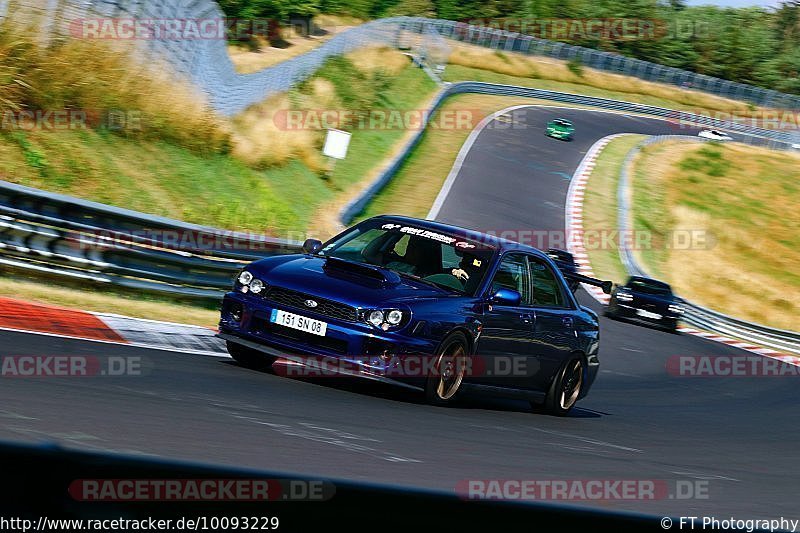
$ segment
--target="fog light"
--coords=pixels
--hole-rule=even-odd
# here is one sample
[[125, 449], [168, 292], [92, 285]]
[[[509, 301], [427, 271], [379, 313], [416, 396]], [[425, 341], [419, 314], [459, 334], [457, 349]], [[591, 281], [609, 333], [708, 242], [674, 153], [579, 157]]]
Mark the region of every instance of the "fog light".
[[243, 307], [239, 304], [232, 304], [229, 311], [231, 319], [239, 324], [241, 322], [243, 314]]

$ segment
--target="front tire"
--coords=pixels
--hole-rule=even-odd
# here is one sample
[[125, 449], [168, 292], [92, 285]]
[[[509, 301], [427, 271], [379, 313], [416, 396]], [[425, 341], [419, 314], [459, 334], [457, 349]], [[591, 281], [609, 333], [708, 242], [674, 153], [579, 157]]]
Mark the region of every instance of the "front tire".
[[576, 356], [568, 360], [561, 368], [552, 383], [546, 397], [544, 406], [546, 411], [551, 414], [558, 416], [566, 416], [578, 400], [583, 383], [584, 375], [584, 364], [582, 358]]
[[440, 346], [430, 375], [426, 378], [425, 393], [427, 401], [434, 405], [449, 405], [454, 402], [460, 390], [466, 371], [468, 355], [468, 342], [464, 334], [456, 332], [447, 336]]
[[257, 370], [265, 370], [271, 367], [277, 358], [227, 340], [226, 344], [227, 350], [231, 357], [240, 365], [246, 368]]

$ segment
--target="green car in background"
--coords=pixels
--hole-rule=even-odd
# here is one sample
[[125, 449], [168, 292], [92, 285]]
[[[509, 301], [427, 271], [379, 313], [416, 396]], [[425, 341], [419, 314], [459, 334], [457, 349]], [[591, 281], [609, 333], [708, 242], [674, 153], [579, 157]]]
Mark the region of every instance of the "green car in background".
[[546, 136], [564, 140], [572, 140], [574, 130], [574, 126], [569, 120], [558, 118], [547, 123], [546, 132]]

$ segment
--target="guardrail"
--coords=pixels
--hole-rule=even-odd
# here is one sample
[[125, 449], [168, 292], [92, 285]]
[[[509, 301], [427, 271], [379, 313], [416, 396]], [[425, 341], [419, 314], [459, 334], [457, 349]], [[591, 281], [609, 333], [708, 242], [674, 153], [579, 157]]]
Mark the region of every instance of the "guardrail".
[[216, 299], [231, 285], [234, 276], [244, 264], [262, 257], [300, 251], [300, 243], [258, 235], [217, 229], [145, 214], [0, 181], [0, 267], [41, 275], [171, 294], [187, 298]]
[[[263, 236], [217, 229], [154, 216], [0, 181], [0, 267], [50, 276], [171, 294], [189, 298], [216, 299], [229, 286], [233, 276], [247, 262], [266, 256], [300, 251], [300, 243]], [[448, 85], [433, 102], [428, 118], [451, 94], [472, 93], [520, 96], [668, 118], [677, 116], [675, 110], [600, 98], [530, 88], [475, 82], [462, 82]], [[379, 176], [341, 213], [341, 222], [347, 225], [396, 174], [424, 133], [422, 127]], [[788, 137], [784, 133], [735, 124], [680, 112], [681, 120], [732, 130], [747, 136], [748, 140], [777, 148], [788, 148]]]
[[[800, 355], [800, 333], [772, 328], [748, 322], [704, 307], [681, 298], [682, 303], [686, 310], [683, 319], [688, 324], [723, 335], [744, 340], [782, 352]], [[707, 142], [703, 139], [690, 136], [653, 136], [642, 141], [629, 151], [624, 160], [620, 173], [617, 197], [618, 205], [618, 226], [621, 233], [626, 233], [632, 230], [629, 196], [630, 180], [629, 168], [631, 163], [643, 147], [671, 140], [679, 140], [687, 142]], [[638, 262], [633, 251], [626, 247], [624, 238], [620, 251], [620, 258], [629, 275], [651, 277]]]

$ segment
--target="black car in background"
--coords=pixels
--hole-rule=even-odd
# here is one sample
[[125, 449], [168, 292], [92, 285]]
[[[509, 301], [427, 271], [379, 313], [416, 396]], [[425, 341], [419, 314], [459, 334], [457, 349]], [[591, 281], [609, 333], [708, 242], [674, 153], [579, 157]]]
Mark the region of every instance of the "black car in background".
[[667, 283], [646, 277], [631, 276], [624, 286], [616, 286], [612, 291], [609, 304], [605, 310], [604, 315], [611, 318], [621, 318], [635, 320], [652, 324], [673, 331], [677, 330], [678, 322], [684, 312], [684, 308]]

